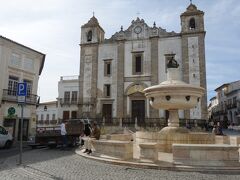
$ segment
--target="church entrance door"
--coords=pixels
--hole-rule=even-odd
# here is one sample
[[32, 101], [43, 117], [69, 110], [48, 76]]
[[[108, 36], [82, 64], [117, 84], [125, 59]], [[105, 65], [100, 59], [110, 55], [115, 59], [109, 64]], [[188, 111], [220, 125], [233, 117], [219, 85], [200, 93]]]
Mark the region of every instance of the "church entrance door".
[[132, 100], [132, 118], [135, 119], [137, 117], [138, 124], [141, 124], [145, 122], [145, 100]]
[[112, 119], [112, 104], [103, 104], [102, 109], [102, 115], [105, 119], [106, 124], [107, 123], [110, 123]]

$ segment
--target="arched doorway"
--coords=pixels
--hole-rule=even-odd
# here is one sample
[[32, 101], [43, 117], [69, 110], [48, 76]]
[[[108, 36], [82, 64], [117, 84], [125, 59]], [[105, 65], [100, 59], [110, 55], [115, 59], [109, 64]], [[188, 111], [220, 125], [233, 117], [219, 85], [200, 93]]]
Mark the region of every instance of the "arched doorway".
[[128, 105], [127, 106], [129, 107], [128, 114], [132, 119], [133, 123], [137, 117], [137, 122], [140, 126], [145, 124], [145, 118], [147, 114], [147, 101], [143, 91], [146, 87], [145, 85], [141, 84], [133, 84], [127, 88], [126, 92]]

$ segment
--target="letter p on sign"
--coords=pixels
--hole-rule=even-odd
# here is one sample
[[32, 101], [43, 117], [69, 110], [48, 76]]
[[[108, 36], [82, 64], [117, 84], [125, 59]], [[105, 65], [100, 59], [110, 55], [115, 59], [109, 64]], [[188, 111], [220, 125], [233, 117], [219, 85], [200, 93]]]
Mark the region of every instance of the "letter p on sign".
[[20, 96], [26, 96], [27, 94], [27, 83], [23, 82], [25, 83], [18, 83], [18, 88], [17, 95]]

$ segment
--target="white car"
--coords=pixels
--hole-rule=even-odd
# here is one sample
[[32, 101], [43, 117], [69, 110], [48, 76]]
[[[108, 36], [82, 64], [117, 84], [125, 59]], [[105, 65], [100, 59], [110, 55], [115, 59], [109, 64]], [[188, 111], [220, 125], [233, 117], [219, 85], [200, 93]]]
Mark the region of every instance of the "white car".
[[0, 126], [0, 148], [5, 147], [5, 148], [9, 148], [11, 147], [13, 142], [13, 138], [12, 136], [4, 127]]

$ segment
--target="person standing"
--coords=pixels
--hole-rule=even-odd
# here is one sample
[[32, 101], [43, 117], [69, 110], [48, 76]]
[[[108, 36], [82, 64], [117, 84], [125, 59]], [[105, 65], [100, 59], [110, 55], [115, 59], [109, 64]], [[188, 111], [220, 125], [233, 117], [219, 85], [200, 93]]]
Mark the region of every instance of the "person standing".
[[63, 146], [62, 144], [62, 149], [65, 149], [67, 146], [67, 135], [66, 126], [66, 122], [64, 119], [61, 124], [61, 134], [62, 140]]

